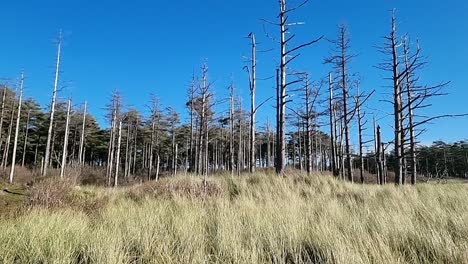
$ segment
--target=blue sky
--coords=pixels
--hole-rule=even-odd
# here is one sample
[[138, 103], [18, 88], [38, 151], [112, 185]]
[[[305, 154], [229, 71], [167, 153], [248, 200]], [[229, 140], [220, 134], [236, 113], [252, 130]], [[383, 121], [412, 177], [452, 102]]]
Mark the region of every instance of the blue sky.
[[[83, 101], [88, 101], [91, 112], [103, 126], [107, 126], [103, 109], [108, 102], [112, 90], [117, 89], [122, 93], [125, 104], [144, 111], [151, 93], [157, 95], [164, 106], [172, 106], [185, 115], [186, 90], [194, 69], [198, 72], [202, 62], [207, 59], [209, 68], [209, 77], [214, 84], [214, 90], [218, 99], [225, 97], [232, 77], [237, 87], [237, 92], [244, 96], [246, 107], [248, 93], [246, 72], [242, 70], [245, 63], [241, 56], [249, 54], [248, 32], [256, 32], [260, 50], [275, 49], [258, 55], [259, 78], [272, 76], [278, 61], [277, 45], [265, 36], [265, 31], [276, 37], [277, 29], [273, 26], [264, 24], [260, 19], [275, 20], [278, 6], [276, 0], [249, 0], [228, 1], [216, 0], [194, 1], [89, 1], [28, 1], [18, 0], [0, 2], [2, 21], [0, 28], [0, 77], [16, 77], [23, 67], [26, 73], [26, 96], [35, 97], [45, 108], [52, 91], [54, 62], [56, 49], [54, 41], [60, 28], [64, 30], [65, 40], [63, 50], [60, 98], [64, 99], [72, 96], [75, 106], [79, 108]], [[398, 31], [419, 40], [429, 64], [421, 73], [421, 82], [429, 84], [451, 81], [447, 91], [451, 94], [434, 101], [434, 106], [423, 114], [432, 115], [440, 113], [467, 113], [468, 79], [466, 61], [468, 57], [467, 13], [468, 3], [462, 0], [437, 1], [433, 0], [421, 1], [387, 0], [323, 1], [311, 0], [306, 6], [291, 16], [291, 21], [305, 21], [306, 25], [294, 28], [298, 43], [323, 35], [328, 38], [335, 38], [338, 24], [345, 23], [349, 28], [353, 53], [359, 54], [350, 66], [352, 72], [359, 73], [363, 90], [377, 90], [377, 95], [373, 97], [370, 106], [382, 110], [375, 113], [380, 117], [391, 111], [391, 106], [378, 100], [385, 98], [385, 73], [373, 67], [382, 61], [382, 56], [375, 47], [383, 43], [382, 37], [389, 32], [390, 9], [397, 8]], [[468, 138], [468, 118], [439, 120], [428, 127], [429, 131], [420, 138], [426, 144], [438, 139], [453, 141]], [[307, 70], [315, 80], [325, 77], [330, 68], [322, 63], [332, 45], [323, 41], [303, 51], [293, 68], [300, 70]], [[258, 82], [259, 101], [274, 94], [274, 80]], [[261, 128], [266, 118], [274, 119], [273, 101], [259, 111], [259, 124]], [[390, 120], [384, 117], [381, 121], [386, 141], [391, 139]], [[290, 5], [298, 4], [301, 0], [289, 0]]]

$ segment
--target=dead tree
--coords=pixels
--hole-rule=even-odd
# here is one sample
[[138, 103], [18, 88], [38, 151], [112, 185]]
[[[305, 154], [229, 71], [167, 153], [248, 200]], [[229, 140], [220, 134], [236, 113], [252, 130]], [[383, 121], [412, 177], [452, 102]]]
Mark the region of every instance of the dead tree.
[[376, 118], [374, 115], [373, 119], [374, 137], [374, 158], [376, 166], [376, 170], [377, 180], [378, 184], [381, 184], [381, 171], [379, 167], [380, 161], [380, 155], [379, 157], [380, 151], [380, 144], [378, 136], [378, 132], [377, 127]]
[[[155, 148], [156, 142], [158, 137], [157, 132], [157, 128], [159, 120], [161, 116], [159, 108], [159, 103], [158, 99], [154, 96], [152, 96], [151, 101], [151, 132], [149, 149], [148, 162], [149, 163], [148, 168], [148, 180], [151, 180], [152, 178], [153, 165]], [[156, 179], [158, 179], [158, 175], [157, 174]]]
[[7, 86], [5, 84], [3, 87], [2, 98], [0, 118], [0, 150], [3, 140], [3, 133], [2, 135], [3, 129], [4, 118], [5, 110], [5, 103], [7, 90]]
[[22, 158], [22, 162], [21, 166], [23, 167], [25, 166], [25, 162], [26, 156], [27, 145], [29, 130], [29, 125], [30, 119], [31, 109], [28, 109], [27, 115], [27, 119], [25, 128], [25, 132], [23, 148]]
[[334, 104], [333, 93], [333, 84], [332, 75], [333, 74], [329, 73], [329, 111], [330, 133], [330, 137], [331, 159], [331, 169], [334, 176], [338, 176], [339, 174], [339, 170], [337, 170], [337, 163], [336, 144], [335, 133], [336, 125]]
[[111, 112], [110, 116], [111, 122], [110, 134], [108, 152], [107, 169], [106, 174], [108, 182], [108, 186], [111, 186], [111, 182], [114, 169], [115, 144], [117, 127], [117, 122], [120, 118], [121, 98], [118, 92], [114, 91], [112, 95], [111, 104], [109, 108], [110, 112]]
[[82, 126], [80, 139], [78, 163], [81, 165], [84, 163], [84, 157], [83, 153], [85, 138], [86, 121], [87, 107], [87, 102], [85, 101], [84, 105], [82, 122]]
[[[303, 93], [302, 98], [304, 107], [302, 111], [297, 111], [293, 109], [288, 108], [296, 114], [301, 120], [298, 124], [299, 125], [305, 124], [307, 133], [306, 140], [306, 168], [308, 175], [311, 175], [313, 168], [312, 148], [313, 140], [313, 130], [315, 135], [317, 134], [315, 130], [316, 126], [316, 122], [317, 114], [315, 110], [318, 97], [320, 93], [320, 87], [313, 88], [314, 85], [310, 82], [309, 76], [306, 72], [303, 77], [304, 86], [295, 91], [302, 91]], [[298, 131], [298, 135], [300, 139], [300, 136]], [[299, 147], [301, 144], [299, 141]], [[314, 148], [317, 150], [317, 147]]]
[[67, 162], [67, 158], [68, 152], [67, 154], [68, 149], [69, 131], [70, 116], [71, 106], [71, 101], [69, 98], [68, 103], [66, 119], [65, 130], [63, 147], [62, 156], [61, 169], [60, 173], [60, 177], [63, 178]]
[[17, 147], [19, 131], [20, 127], [20, 123], [22, 100], [24, 84], [24, 74], [22, 71], [20, 79], [20, 86], [18, 104], [17, 114], [16, 125], [13, 150], [11, 166], [9, 178], [9, 182], [11, 183], [13, 182], [14, 172], [15, 172], [16, 156]]
[[52, 138], [54, 121], [55, 109], [57, 93], [59, 77], [60, 63], [61, 52], [62, 38], [62, 33], [60, 30], [58, 41], [57, 52], [55, 72], [54, 86], [52, 95], [52, 99], [50, 109], [49, 125], [46, 146], [44, 162], [42, 170], [42, 176], [45, 176], [47, 174], [47, 170], [50, 159], [51, 151], [51, 142]]
[[346, 26], [340, 25], [338, 29], [338, 39], [330, 41], [335, 45], [336, 55], [326, 59], [325, 63], [332, 63], [338, 74], [338, 83], [342, 92], [342, 99], [343, 115], [339, 118], [343, 120], [345, 150], [346, 162], [346, 175], [349, 181], [353, 182], [352, 158], [350, 136], [350, 127], [352, 111], [349, 105], [349, 79], [348, 66], [354, 56], [355, 55], [349, 54], [350, 42]]
[[279, 23], [270, 22], [268, 23], [278, 26], [280, 31], [280, 55], [279, 78], [279, 82], [277, 94], [277, 128], [278, 132], [276, 166], [276, 171], [278, 175], [283, 175], [286, 164], [286, 132], [285, 128], [287, 96], [287, 88], [292, 85], [301, 81], [302, 80], [296, 80], [289, 82], [287, 80], [288, 73], [287, 69], [289, 64], [297, 58], [300, 57], [298, 51], [319, 41], [322, 37], [319, 38], [313, 41], [301, 44], [293, 48], [288, 48], [291, 40], [294, 39], [295, 35], [286, 36], [290, 33], [290, 26], [305, 24], [301, 22], [297, 23], [288, 22], [288, 17], [290, 13], [305, 5], [309, 0], [304, 1], [303, 3], [296, 7], [288, 9], [286, 6], [286, 0], [279, 0]]
[[256, 131], [255, 126], [255, 118], [257, 110], [255, 103], [256, 89], [256, 41], [254, 33], [250, 33], [249, 36], [251, 40], [252, 51], [251, 66], [251, 73], [249, 70], [249, 81], [251, 101], [250, 124], [250, 140], [249, 144], [250, 154], [249, 170], [252, 174], [255, 170], [256, 165], [255, 158], [255, 147], [256, 145], [255, 140], [255, 136]]
[[3, 154], [2, 165], [1, 163], [2, 170], [5, 170], [8, 163], [8, 159], [11, 141], [11, 137], [13, 129], [13, 126], [15, 114], [15, 108], [17, 107], [15, 98], [12, 98], [12, 102], [11, 103], [12, 105], [10, 114], [10, 118], [7, 136]]
[[190, 157], [188, 159], [190, 163], [189, 166], [191, 171], [193, 172], [196, 163], [195, 160], [196, 155], [194, 153], [194, 120], [195, 110], [194, 105], [196, 89], [195, 76], [195, 74], [193, 74], [192, 79], [190, 86], [189, 93], [188, 91], [189, 99], [189, 103], [188, 101], [189, 106], [190, 122], [190, 128], [189, 149], [189, 155]]
[[208, 67], [206, 63], [202, 67], [202, 80], [199, 89], [199, 94], [197, 99], [198, 103], [197, 109], [199, 118], [198, 122], [199, 127], [198, 142], [198, 167], [197, 174], [201, 174], [204, 175], [204, 182], [206, 185], [206, 177], [209, 171], [209, 152], [209, 123], [213, 113], [212, 109], [213, 105], [212, 99], [213, 95], [211, 92], [211, 83], [208, 82]]
[[176, 133], [176, 126], [179, 122], [179, 118], [178, 113], [172, 108], [170, 107], [166, 110], [168, 110], [168, 123], [170, 131], [171, 137], [171, 149], [172, 159], [171, 157], [172, 163], [172, 172], [173, 176], [176, 176], [176, 172], [178, 164], [177, 159], [177, 154]]
[[271, 132], [271, 126], [268, 118], [267, 118], [265, 126], [266, 140], [267, 145], [266, 156], [266, 166], [267, 168], [271, 167]]
[[121, 148], [122, 130], [122, 120], [119, 120], [118, 135], [116, 159], [115, 175], [114, 180], [114, 187], [117, 187], [118, 185], [118, 181], [120, 165], [120, 156]]
[[230, 158], [230, 164], [229, 168], [233, 177], [234, 173], [234, 146], [234, 136], [235, 138], [234, 131], [234, 86], [232, 83], [229, 88], [230, 100], [230, 116], [229, 120], [230, 124], [230, 139], [229, 144], [230, 152], [229, 150]]
[[389, 35], [383, 38], [387, 41], [382, 51], [391, 58], [385, 63], [381, 64], [380, 68], [391, 72], [393, 98], [392, 105], [393, 103], [394, 126], [394, 144], [395, 164], [394, 168], [395, 176], [395, 184], [399, 185], [403, 184], [403, 159], [402, 146], [403, 142], [402, 113], [402, 78], [405, 74], [400, 72], [400, 58], [397, 50], [400, 45], [397, 38], [395, 12], [393, 12], [391, 22], [391, 30]]

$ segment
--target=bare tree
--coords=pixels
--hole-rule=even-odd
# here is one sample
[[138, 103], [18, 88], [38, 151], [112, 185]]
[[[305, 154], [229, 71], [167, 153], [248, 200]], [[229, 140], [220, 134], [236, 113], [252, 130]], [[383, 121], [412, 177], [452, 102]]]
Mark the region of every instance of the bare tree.
[[255, 126], [255, 120], [257, 109], [255, 104], [256, 94], [256, 41], [254, 33], [250, 33], [249, 36], [251, 40], [251, 45], [252, 49], [251, 54], [252, 58], [251, 59], [251, 72], [249, 72], [249, 81], [251, 101], [250, 124], [250, 146], [249, 144], [250, 154], [249, 170], [252, 174], [255, 170], [256, 165], [255, 158], [255, 145], [256, 147], [255, 138], [256, 129]]
[[286, 164], [286, 132], [285, 127], [287, 96], [287, 88], [296, 83], [302, 80], [296, 80], [289, 82], [287, 80], [288, 70], [287, 72], [288, 65], [300, 55], [298, 51], [319, 41], [322, 37], [319, 38], [313, 41], [301, 44], [293, 48], [288, 49], [288, 45], [295, 36], [294, 34], [287, 37], [287, 34], [290, 34], [290, 26], [304, 24], [303, 22], [293, 23], [288, 22], [288, 15], [292, 12], [305, 5], [309, 0], [304, 1], [303, 3], [296, 7], [287, 9], [286, 4], [286, 0], [279, 0], [279, 23], [268, 22], [279, 27], [280, 31], [280, 55], [279, 78], [279, 82], [277, 94], [277, 127], [278, 133], [277, 146], [276, 171], [278, 175], [283, 175]]
[[120, 165], [120, 156], [121, 148], [122, 130], [122, 121], [121, 119], [119, 120], [118, 135], [116, 159], [116, 164], [114, 182], [114, 187], [117, 187], [118, 185], [118, 181]]
[[79, 156], [78, 161], [80, 165], [84, 163], [84, 157], [83, 153], [85, 138], [86, 121], [87, 109], [87, 102], [85, 101], [84, 105], [82, 122], [82, 126], [79, 147]]
[[63, 147], [62, 156], [61, 169], [60, 173], [60, 177], [63, 178], [64, 177], [64, 173], [67, 163], [68, 148], [69, 132], [70, 115], [71, 107], [71, 99], [69, 99], [68, 102], [67, 110], [66, 121], [65, 130]]
[[107, 173], [108, 186], [111, 186], [111, 182], [114, 169], [115, 144], [117, 129], [117, 122], [120, 118], [121, 104], [121, 98], [120, 94], [115, 90], [112, 95], [111, 104], [109, 107], [111, 123], [109, 143], [108, 154], [107, 166], [107, 170], [106, 175]]
[[7, 86], [5, 85], [4, 84], [2, 94], [2, 98], [0, 118], [0, 149], [3, 141], [2, 139], [3, 135], [2, 136], [3, 128], [4, 119], [5, 109], [5, 103], [7, 91]]
[[16, 156], [17, 147], [19, 131], [20, 127], [20, 118], [21, 112], [22, 100], [24, 84], [24, 72], [21, 73], [20, 82], [20, 86], [18, 104], [17, 114], [16, 125], [14, 143], [13, 149], [11, 166], [9, 178], [9, 182], [11, 183], [13, 182], [14, 172], [15, 172]]
[[[297, 123], [298, 127], [298, 131], [297, 133], [299, 140], [298, 144], [299, 148], [299, 161], [301, 169], [302, 169], [301, 155], [302, 156], [300, 145], [301, 147], [301, 141], [300, 128], [304, 123], [307, 134], [305, 141], [306, 145], [306, 168], [308, 175], [311, 175], [313, 168], [313, 159], [312, 155], [313, 135], [317, 136], [317, 132], [316, 130], [318, 113], [315, 110], [318, 97], [320, 93], [320, 87], [311, 83], [309, 76], [306, 72], [302, 78], [305, 85], [296, 91], [302, 91], [303, 109], [298, 111], [291, 108], [288, 108], [296, 114], [300, 119]], [[315, 159], [316, 163], [318, 160], [316, 157]], [[319, 166], [315, 166], [317, 170]], [[318, 147], [315, 147], [316, 152]]]
[[329, 73], [329, 111], [330, 133], [330, 137], [331, 159], [331, 169], [334, 176], [338, 176], [339, 174], [339, 170], [337, 170], [337, 164], [336, 144], [335, 131], [336, 127], [335, 116], [334, 102], [333, 95], [333, 84], [332, 75], [333, 74]]
[[9, 126], [8, 129], [6, 141], [3, 154], [2, 165], [1, 163], [2, 170], [5, 170], [8, 163], [8, 159], [11, 141], [11, 137], [13, 129], [14, 120], [15, 114], [15, 108], [17, 107], [15, 98], [12, 98], [10, 116]]
[[25, 132], [23, 148], [22, 159], [22, 165], [20, 166], [24, 167], [25, 165], [26, 154], [28, 138], [29, 130], [29, 125], [30, 119], [31, 109], [28, 109], [27, 115], [27, 119], [25, 127]]
[[348, 88], [349, 79], [348, 66], [354, 56], [355, 55], [349, 54], [350, 42], [347, 29], [345, 25], [340, 25], [338, 28], [338, 39], [330, 41], [335, 45], [336, 55], [326, 59], [325, 63], [332, 63], [338, 74], [339, 81], [338, 82], [342, 92], [342, 98], [343, 116], [339, 118], [343, 120], [344, 136], [346, 163], [346, 175], [349, 181], [353, 182], [352, 159], [350, 136], [350, 131], [351, 113], [349, 103], [349, 86]]
[[229, 150], [230, 156], [230, 164], [229, 168], [233, 177], [234, 173], [234, 153], [234, 136], [235, 138], [234, 131], [235, 130], [234, 123], [234, 86], [232, 83], [229, 88], [230, 100], [230, 115], [229, 119], [230, 125], [230, 141], [229, 145], [230, 151]]
[[62, 33], [60, 30], [57, 47], [57, 52], [55, 72], [54, 86], [52, 95], [52, 99], [50, 109], [50, 113], [48, 133], [46, 145], [46, 149], [43, 167], [42, 170], [42, 176], [46, 176], [51, 153], [51, 142], [53, 131], [54, 118], [56, 101], [58, 85], [59, 78], [60, 62], [61, 55], [62, 37]]

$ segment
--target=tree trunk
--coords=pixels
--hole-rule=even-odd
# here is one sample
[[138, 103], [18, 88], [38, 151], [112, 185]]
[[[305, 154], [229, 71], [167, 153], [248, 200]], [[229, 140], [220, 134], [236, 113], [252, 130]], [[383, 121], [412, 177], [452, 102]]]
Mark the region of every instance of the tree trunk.
[[25, 135], [23, 147], [23, 150], [22, 165], [20, 166], [24, 167], [25, 165], [26, 153], [27, 147], [27, 143], [29, 131], [29, 127], [30, 115], [31, 110], [29, 108], [27, 115], [27, 120], [25, 130]]
[[114, 182], [114, 187], [116, 187], [118, 186], [118, 182], [120, 163], [120, 153], [121, 147], [122, 129], [122, 122], [121, 120], [119, 121], [118, 136], [117, 148], [116, 159], [116, 166]]
[[87, 107], [87, 103], [85, 100], [84, 107], [82, 123], [82, 127], [80, 140], [79, 153], [79, 157], [78, 161], [81, 166], [84, 162], [83, 151], [85, 139], [86, 118]]
[[338, 176], [338, 172], [336, 168], [336, 157], [335, 136], [335, 129], [336, 127], [334, 115], [333, 98], [333, 87], [332, 76], [330, 72], [329, 74], [329, 108], [330, 130], [330, 137], [331, 159], [331, 166], [332, 172], [334, 176]]
[[397, 50], [396, 27], [395, 17], [393, 14], [392, 19], [392, 29], [390, 39], [391, 40], [392, 54], [393, 91], [394, 109], [394, 130], [395, 162], [395, 184], [400, 185], [403, 183], [402, 174], [403, 176], [403, 170], [402, 166], [403, 162], [403, 158], [401, 150], [402, 140], [402, 130], [401, 123], [402, 115], [401, 111], [402, 107], [401, 92], [401, 84], [399, 76], [398, 67], [398, 57]]
[[60, 58], [61, 52], [62, 36], [62, 32], [60, 32], [58, 42], [57, 54], [55, 72], [54, 87], [52, 96], [52, 100], [50, 108], [50, 112], [49, 125], [46, 145], [46, 149], [43, 167], [42, 170], [42, 176], [46, 176], [51, 153], [51, 142], [53, 129], [55, 109], [56, 100], [58, 85], [59, 76]]
[[1, 108], [0, 125], [0, 150], [3, 142], [3, 125], [4, 121], [5, 107], [5, 102], [7, 90], [7, 87], [5, 86], [3, 87], [2, 100]]
[[9, 152], [11, 141], [11, 136], [13, 128], [14, 116], [15, 116], [16, 100], [13, 98], [12, 106], [10, 116], [10, 120], [9, 124], [8, 133], [6, 141], [6, 143], [3, 155], [2, 166], [2, 170], [5, 170], [7, 165], [8, 165], [8, 160]]
[[14, 174], [16, 161], [16, 155], [18, 139], [19, 131], [20, 120], [23, 91], [24, 83], [24, 74], [22, 71], [21, 76], [20, 92], [18, 102], [17, 116], [14, 143], [13, 149], [11, 166], [9, 178], [9, 182], [12, 183], [13, 181]]
[[250, 126], [250, 158], [249, 167], [250, 173], [255, 172], [256, 163], [255, 156], [255, 136], [256, 131], [255, 127], [256, 107], [255, 103], [256, 89], [256, 42], [254, 33], [250, 33], [250, 36], [252, 44], [252, 59], [251, 64], [252, 70], [250, 78], [251, 105]]
[[61, 169], [60, 173], [60, 177], [63, 178], [64, 176], [64, 172], [66, 167], [67, 161], [68, 140], [69, 136], [69, 127], [70, 117], [71, 105], [71, 101], [69, 98], [68, 103], [66, 121], [65, 132], [64, 137], [64, 141], [62, 155]]
[[287, 41], [286, 36], [287, 32], [286, 19], [287, 21], [286, 10], [286, 0], [280, 0], [280, 12], [279, 17], [280, 23], [280, 76], [279, 89], [278, 94], [279, 96], [277, 124], [278, 129], [277, 156], [277, 162], [276, 171], [278, 175], [283, 176], [286, 164], [286, 140], [285, 129], [286, 91], [287, 81], [286, 83], [287, 71], [286, 67], [287, 61], [287, 54], [286, 47]]

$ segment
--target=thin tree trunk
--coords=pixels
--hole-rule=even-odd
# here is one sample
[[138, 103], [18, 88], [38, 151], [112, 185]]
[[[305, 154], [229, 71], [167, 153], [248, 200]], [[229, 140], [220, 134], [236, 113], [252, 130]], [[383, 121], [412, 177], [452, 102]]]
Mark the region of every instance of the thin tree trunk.
[[82, 127], [80, 140], [79, 153], [79, 163], [81, 166], [84, 162], [83, 151], [85, 139], [86, 118], [87, 110], [87, 103], [85, 100], [84, 107], [82, 123]]
[[152, 126], [151, 135], [151, 141], [149, 149], [149, 155], [147, 154], [149, 157], [148, 162], [149, 160], [148, 176], [148, 180], [151, 180], [152, 174], [154, 154], [154, 142], [155, 134], [154, 136], [155, 130], [155, 122], [154, 118], [156, 118], [153, 116]]
[[112, 114], [112, 118], [110, 136], [110, 142], [108, 152], [108, 166], [107, 170], [108, 186], [111, 186], [111, 182], [113, 170], [114, 152], [115, 148], [114, 145], [115, 141], [116, 119], [117, 115], [115, 105]]
[[119, 121], [118, 136], [117, 148], [116, 159], [116, 165], [114, 183], [114, 187], [116, 187], [118, 186], [118, 182], [120, 163], [120, 151], [121, 147], [122, 129], [122, 122], [121, 120]]
[[68, 140], [69, 136], [69, 127], [70, 117], [71, 105], [71, 101], [69, 98], [68, 103], [66, 121], [65, 132], [64, 137], [64, 141], [62, 155], [61, 169], [60, 173], [60, 177], [63, 178], [64, 176], [64, 172], [66, 167], [67, 161]]
[[1, 108], [0, 125], [0, 150], [3, 142], [3, 125], [4, 121], [5, 107], [5, 102], [7, 90], [7, 87], [5, 86], [3, 87], [2, 100]]
[[57, 54], [55, 72], [54, 86], [50, 111], [49, 125], [47, 138], [46, 145], [46, 149], [43, 167], [42, 170], [42, 176], [46, 176], [51, 153], [51, 144], [53, 128], [54, 120], [55, 108], [59, 77], [60, 61], [61, 50], [62, 40], [62, 32], [60, 32], [58, 42]]
[[403, 158], [401, 150], [402, 138], [402, 132], [401, 121], [402, 117], [401, 112], [402, 107], [401, 92], [401, 86], [398, 69], [398, 57], [397, 50], [396, 27], [395, 17], [393, 14], [392, 19], [392, 28], [390, 37], [392, 52], [392, 64], [393, 82], [394, 116], [394, 134], [395, 168], [395, 184], [400, 185], [403, 183], [402, 174], [403, 176], [403, 170], [402, 166], [403, 162]]
[[18, 139], [21, 113], [22, 98], [23, 94], [24, 80], [24, 74], [22, 71], [21, 76], [20, 92], [18, 102], [17, 116], [14, 143], [12, 156], [12, 160], [9, 178], [9, 182], [12, 183], [13, 181], [14, 174], [16, 161], [16, 155]]
[[13, 97], [12, 107], [10, 115], [10, 120], [9, 124], [8, 133], [6, 141], [6, 143], [3, 155], [2, 165], [2, 169], [5, 170], [7, 165], [8, 165], [8, 160], [9, 152], [11, 141], [11, 136], [13, 128], [14, 117], [15, 115], [16, 101]]
[[255, 172], [256, 163], [255, 156], [255, 136], [256, 130], [255, 126], [256, 108], [255, 102], [256, 90], [256, 42], [254, 33], [250, 33], [250, 36], [252, 44], [252, 57], [251, 66], [252, 70], [250, 78], [251, 105], [250, 126], [250, 161], [249, 167], [250, 173]]
[[276, 170], [277, 174], [283, 176], [286, 164], [286, 141], [285, 128], [286, 92], [287, 80], [286, 82], [287, 72], [286, 66], [287, 64], [287, 56], [286, 47], [287, 41], [286, 36], [287, 32], [286, 23], [287, 18], [286, 11], [286, 4], [285, 0], [280, 0], [280, 12], [279, 17], [280, 23], [280, 74], [279, 97], [278, 112], [279, 116], [277, 118], [278, 136], [277, 149], [278, 147], [277, 156], [277, 165]]
[[22, 162], [21, 166], [24, 167], [25, 165], [26, 153], [27, 147], [27, 143], [29, 131], [29, 127], [30, 115], [31, 109], [29, 109], [27, 115], [27, 120], [25, 130], [25, 135], [23, 147], [23, 153]]

